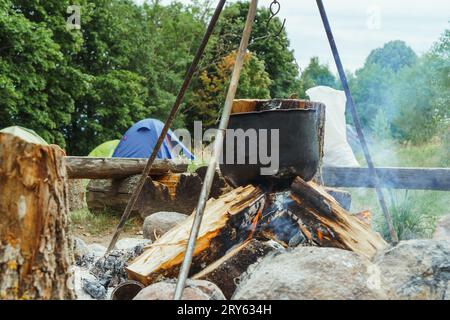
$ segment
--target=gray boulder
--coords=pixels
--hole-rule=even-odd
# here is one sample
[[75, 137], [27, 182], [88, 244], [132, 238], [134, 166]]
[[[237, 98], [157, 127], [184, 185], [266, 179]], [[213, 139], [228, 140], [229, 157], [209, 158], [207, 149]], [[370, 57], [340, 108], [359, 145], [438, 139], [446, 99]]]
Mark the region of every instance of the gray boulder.
[[387, 292], [390, 298], [395, 299], [422, 300], [437, 300], [448, 299], [450, 295], [450, 241], [422, 240], [401, 241], [396, 247], [387, 250], [379, 254], [373, 261], [378, 268], [382, 276], [382, 286]]
[[285, 253], [268, 255], [258, 264], [249, 269], [234, 294], [233, 299], [256, 300], [264, 300], [268, 299], [279, 300], [312, 300], [371, 299], [383, 299], [387, 298], [379, 284], [379, 275], [374, 275], [372, 263], [352, 252], [333, 248], [305, 247], [298, 247]]
[[[226, 300], [220, 289], [214, 284], [208, 281], [200, 280], [188, 280], [182, 296], [182, 300]], [[169, 280], [153, 284], [141, 290], [133, 300], [172, 300], [175, 290], [176, 284], [176, 280]]]
[[450, 215], [446, 215], [439, 219], [439, 221], [437, 222], [435, 231], [433, 235], [433, 239], [436, 240], [450, 240]]
[[144, 238], [154, 241], [159, 237], [163, 235], [168, 231], [183, 221], [188, 217], [187, 215], [175, 212], [159, 212], [149, 216], [144, 220], [143, 229], [143, 234]]

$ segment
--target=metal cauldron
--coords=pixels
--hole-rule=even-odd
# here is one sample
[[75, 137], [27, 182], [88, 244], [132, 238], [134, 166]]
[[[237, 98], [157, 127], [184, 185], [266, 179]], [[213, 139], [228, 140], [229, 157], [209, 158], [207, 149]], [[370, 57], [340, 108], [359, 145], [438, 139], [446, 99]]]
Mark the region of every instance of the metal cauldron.
[[[273, 129], [279, 129], [279, 168], [277, 172], [269, 176], [261, 174], [261, 168], [267, 168], [268, 164], [262, 164], [259, 155], [256, 164], [250, 164], [251, 153], [249, 139], [245, 139], [245, 163], [237, 164], [238, 145], [242, 146], [243, 141], [235, 138], [234, 143], [230, 145], [231, 138], [227, 140], [227, 136], [232, 132], [228, 131], [225, 136], [223, 158], [220, 167], [222, 173], [229, 182], [235, 186], [264, 183], [289, 185], [296, 176], [300, 176], [307, 182], [315, 176], [321, 162], [323, 153], [323, 132], [325, 112], [324, 104], [301, 100], [236, 100], [237, 108], [233, 107], [235, 113], [230, 118], [228, 129], [241, 129], [245, 132], [250, 129], [256, 129], [257, 133], [261, 129], [266, 129], [268, 133]], [[234, 149], [234, 162], [226, 161], [227, 148]], [[268, 150], [269, 158], [272, 145], [271, 139], [267, 139], [267, 148], [263, 148], [263, 151]], [[258, 134], [258, 142], [256, 148], [258, 156], [262, 145]], [[253, 160], [256, 157], [253, 151]]]

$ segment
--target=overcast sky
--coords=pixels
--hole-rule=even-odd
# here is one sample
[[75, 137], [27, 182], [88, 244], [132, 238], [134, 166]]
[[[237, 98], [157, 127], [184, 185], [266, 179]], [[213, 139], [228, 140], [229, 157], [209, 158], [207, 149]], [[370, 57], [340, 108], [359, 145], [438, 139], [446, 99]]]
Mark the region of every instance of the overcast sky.
[[[365, 59], [372, 49], [382, 46], [386, 42], [399, 39], [403, 40], [419, 54], [426, 52], [439, 37], [443, 30], [450, 27], [450, 0], [323, 0], [345, 68], [353, 71], [362, 66]], [[328, 63], [334, 69], [334, 64], [318, 11], [314, 0], [279, 0], [282, 6], [279, 16], [287, 19], [287, 32], [298, 63], [302, 67], [306, 66], [311, 56], [318, 56], [322, 62]], [[268, 6], [272, 0], [259, 0], [260, 5]], [[191, 0], [180, 0], [180, 2], [187, 3]], [[145, 0], [134, 0], [140, 4]], [[163, 0], [165, 4], [172, 0]]]

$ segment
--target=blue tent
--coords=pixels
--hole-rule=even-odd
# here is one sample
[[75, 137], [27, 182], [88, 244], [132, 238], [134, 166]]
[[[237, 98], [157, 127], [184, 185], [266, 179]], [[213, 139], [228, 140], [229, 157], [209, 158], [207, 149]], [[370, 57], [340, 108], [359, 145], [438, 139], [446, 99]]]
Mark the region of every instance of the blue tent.
[[[149, 158], [163, 129], [164, 125], [161, 121], [154, 119], [145, 119], [138, 122], [129, 129], [123, 136], [120, 142], [114, 152], [112, 157], [133, 158]], [[157, 155], [157, 159], [173, 159], [175, 155], [170, 152], [176, 145], [180, 145], [183, 151], [183, 154], [192, 161], [194, 157], [185, 146], [181, 143], [171, 129], [168, 133]]]

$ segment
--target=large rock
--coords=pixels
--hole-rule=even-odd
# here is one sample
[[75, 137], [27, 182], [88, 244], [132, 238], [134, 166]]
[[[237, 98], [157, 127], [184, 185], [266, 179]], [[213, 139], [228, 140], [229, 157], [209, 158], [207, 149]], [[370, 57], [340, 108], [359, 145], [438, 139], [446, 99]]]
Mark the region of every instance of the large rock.
[[440, 300], [450, 297], [450, 241], [422, 240], [411, 240], [401, 242], [395, 247], [379, 254], [374, 260], [382, 276], [382, 285], [391, 299]]
[[[188, 280], [182, 296], [182, 300], [226, 300], [220, 289], [214, 284], [208, 281], [200, 280]], [[172, 300], [175, 290], [176, 284], [176, 280], [167, 280], [167, 281], [156, 283], [149, 286], [140, 291], [133, 300]]]
[[450, 215], [447, 215], [443, 217], [437, 222], [436, 229], [433, 235], [433, 239], [438, 240], [450, 240]]
[[367, 260], [352, 252], [333, 248], [305, 247], [299, 247], [291, 251], [268, 256], [255, 266], [249, 269], [235, 293], [232, 299], [257, 300], [264, 300], [268, 299], [283, 300], [324, 299], [328, 300], [353, 299], [386, 299], [385, 294], [379, 286], [379, 280], [373, 272], [373, 265]]
[[154, 241], [163, 235], [168, 231], [183, 221], [188, 217], [187, 215], [175, 212], [159, 212], [145, 218], [143, 226], [143, 232], [144, 238]]

